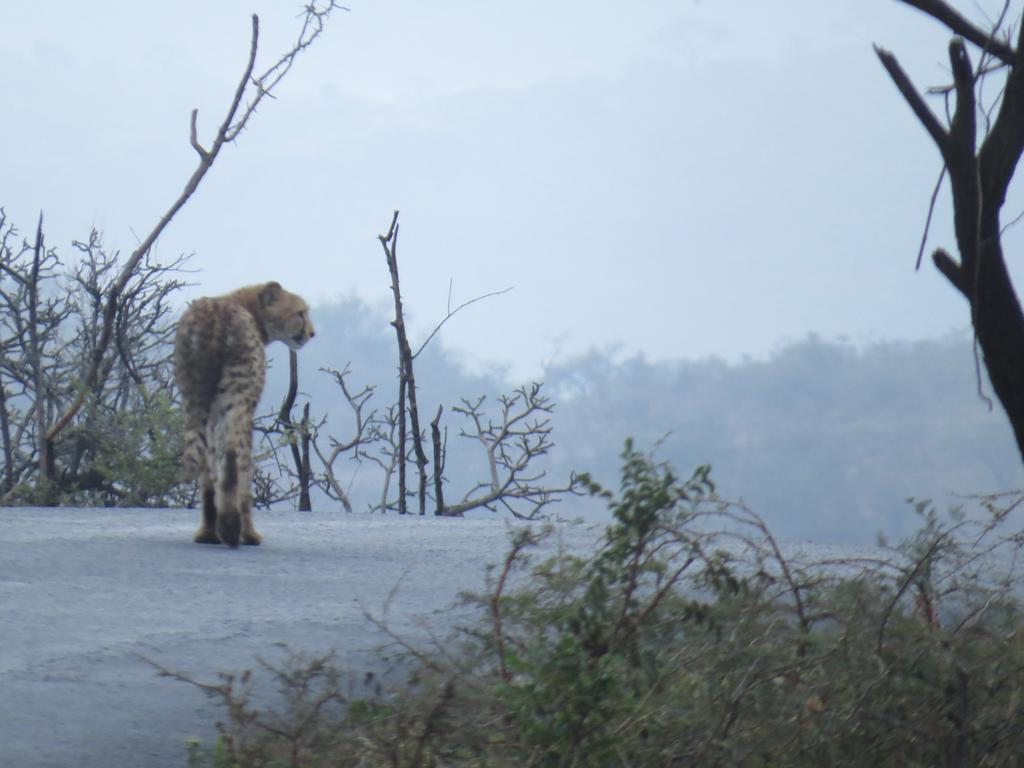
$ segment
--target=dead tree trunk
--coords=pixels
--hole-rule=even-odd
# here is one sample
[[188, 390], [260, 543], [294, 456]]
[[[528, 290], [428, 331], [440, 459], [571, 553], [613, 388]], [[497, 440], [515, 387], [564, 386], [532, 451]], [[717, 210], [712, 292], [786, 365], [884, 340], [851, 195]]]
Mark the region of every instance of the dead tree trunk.
[[425, 469], [428, 462], [423, 447], [422, 435], [419, 424], [415, 379], [413, 369], [413, 357], [406, 333], [400, 289], [397, 261], [398, 220], [399, 212], [395, 210], [388, 234], [378, 236], [384, 250], [391, 278], [395, 309], [395, 319], [392, 323], [396, 331], [399, 353], [400, 397], [400, 440], [400, 462], [399, 466], [400, 478], [399, 501], [401, 514], [406, 512], [405, 497], [406, 489], [404, 473], [405, 455], [405, 432], [404, 403], [408, 401], [408, 407], [413, 446], [418, 472], [419, 485], [418, 489], [419, 515], [425, 515], [427, 474]]
[[0, 438], [2, 438], [2, 445], [4, 460], [3, 482], [2, 489], [4, 494], [9, 493], [15, 484], [14, 475], [14, 458], [7, 401], [6, 388], [4, 382], [0, 379]]
[[445, 516], [445, 509], [443, 493], [443, 476], [444, 470], [443, 449], [440, 426], [440, 420], [443, 410], [443, 406], [439, 404], [436, 416], [431, 423], [431, 431], [433, 448], [434, 470], [433, 474], [435, 501], [435, 516]]
[[406, 414], [406, 397], [407, 381], [402, 370], [400, 354], [399, 375], [398, 418], [398, 428], [399, 436], [396, 456], [398, 464], [399, 490], [398, 498], [399, 508], [399, 514], [403, 515], [407, 514], [407, 480], [406, 473], [407, 469], [406, 462], [407, 429]]
[[[971, 23], [941, 0], [902, 0], [946, 25], [956, 36], [948, 46], [956, 105], [948, 127], [934, 114], [891, 53], [876, 46], [876, 52], [889, 75], [938, 148], [950, 178], [954, 208], [954, 220], [959, 262], [941, 248], [932, 253], [935, 266], [968, 301], [973, 327], [994, 390], [1006, 412], [1024, 459], [1024, 316], [1005, 264], [1001, 244], [1000, 210], [1024, 147], [1024, 62], [1021, 57], [1024, 46], [1024, 18], [1019, 22], [1016, 49], [996, 36], [1001, 30], [984, 31]], [[998, 109], [976, 151], [978, 106], [975, 89], [993, 68], [1009, 68]], [[964, 39], [980, 48], [979, 66], [973, 67]]]
[[300, 492], [299, 507], [300, 511], [311, 511], [310, 489], [312, 478], [310, 454], [310, 404], [308, 401], [304, 404], [303, 417], [300, 430], [301, 452]]
[[[37, 445], [38, 476], [40, 488], [54, 482], [55, 465], [52, 453], [53, 441], [47, 431], [47, 415], [48, 385], [43, 368], [42, 347], [39, 337], [40, 327], [38, 312], [40, 298], [39, 293], [40, 267], [43, 251], [43, 213], [40, 212], [33, 254], [33, 260], [28, 282], [29, 348], [29, 361], [32, 373], [34, 397], [34, 414]], [[50, 499], [50, 490], [46, 490], [46, 498]]]
[[297, 395], [298, 387], [297, 354], [295, 350], [289, 349], [289, 387], [278, 415], [278, 420], [287, 438], [299, 486], [299, 494], [298, 511], [311, 511], [310, 489], [311, 479], [309, 449], [309, 402], [305, 404], [303, 420], [298, 426], [292, 421], [291, 412]]

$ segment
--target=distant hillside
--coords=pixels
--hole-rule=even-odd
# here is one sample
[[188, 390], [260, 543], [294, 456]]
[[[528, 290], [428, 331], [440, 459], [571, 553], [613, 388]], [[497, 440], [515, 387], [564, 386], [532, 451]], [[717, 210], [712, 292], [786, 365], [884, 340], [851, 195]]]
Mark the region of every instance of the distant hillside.
[[597, 354], [549, 368], [546, 379], [563, 402], [559, 429], [565, 450], [557, 465], [593, 466], [609, 476], [615, 465], [600, 447], [630, 433], [644, 445], [667, 435], [660, 453], [681, 470], [703, 461], [711, 464], [722, 495], [743, 498], [784, 536], [863, 544], [874, 540], [877, 530], [900, 534], [915, 524], [906, 497], [949, 499], [949, 495], [1008, 490], [1022, 485], [1022, 467], [1011, 432], [997, 403], [992, 413], [977, 394], [970, 340], [963, 337], [913, 343], [880, 343], [863, 349], [813, 338], [785, 347], [765, 361], [728, 365], [716, 360], [650, 363], [638, 358], [614, 366]]
[[[594, 352], [549, 366], [544, 375], [546, 389], [558, 404], [554, 419], [556, 447], [547, 466], [554, 483], [573, 470], [586, 470], [610, 486], [617, 482], [618, 454], [627, 435], [646, 447], [662, 441], [657, 454], [685, 473], [696, 464], [710, 463], [721, 495], [746, 500], [783, 537], [846, 543], [871, 543], [880, 529], [897, 536], [915, 525], [906, 497], [933, 498], [946, 504], [953, 494], [1003, 491], [1024, 485], [1020, 459], [998, 402], [991, 412], [978, 395], [970, 338], [965, 334], [931, 341], [879, 343], [863, 348], [813, 337], [781, 348], [767, 360], [728, 364], [719, 360], [651, 362], [639, 357], [617, 362], [606, 353]], [[330, 430], [344, 437], [352, 418], [335, 384], [316, 368], [351, 365], [353, 385], [376, 384], [378, 405], [384, 409], [396, 396], [394, 335], [386, 317], [357, 301], [316, 308], [317, 339], [300, 354], [302, 390], [311, 396], [314, 412], [327, 412]], [[447, 409], [462, 397], [495, 396], [525, 382], [503, 382], [496, 376], [468, 375], [437, 338], [416, 363], [422, 411], [433, 415], [439, 402], [446, 406], [451, 456], [448, 466], [453, 488], [467, 488], [484, 470], [472, 447], [457, 438], [459, 422]], [[287, 368], [278, 362], [272, 371], [263, 407], [280, 400]], [[351, 467], [356, 495], [377, 490], [371, 467]]]

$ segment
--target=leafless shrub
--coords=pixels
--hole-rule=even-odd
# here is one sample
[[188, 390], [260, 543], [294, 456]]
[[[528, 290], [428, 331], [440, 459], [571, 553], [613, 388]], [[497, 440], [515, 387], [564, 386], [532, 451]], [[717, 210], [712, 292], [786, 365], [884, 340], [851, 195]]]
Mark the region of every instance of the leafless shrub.
[[[43, 244], [41, 220], [34, 243], [15, 245], [17, 234], [0, 213], [0, 381], [0, 432], [2, 436], [4, 501], [53, 503], [70, 495], [79, 502], [141, 504], [186, 502], [190, 494], [179, 493], [173, 478], [176, 449], [168, 340], [172, 331], [171, 296], [183, 286], [185, 256], [163, 264], [147, 256], [120, 291], [113, 334], [116, 354], [105, 356], [102, 367], [85, 390], [79, 373], [94, 353], [103, 330], [102, 298], [119, 271], [119, 255], [105, 250], [100, 233], [93, 231], [86, 242], [73, 243], [79, 254], [70, 267]], [[64, 432], [50, 436], [53, 422], [77, 398], [83, 405]]]
[[[461, 515], [475, 508], [505, 509], [520, 517], [534, 518], [563, 494], [572, 492], [575, 482], [572, 478], [565, 487], [545, 487], [539, 484], [545, 473], [536, 469], [536, 461], [551, 448], [549, 419], [552, 406], [537, 384], [501, 398], [501, 424], [484, 423], [483, 397], [451, 409], [474, 422], [470, 432], [463, 428], [460, 435], [473, 438], [485, 449], [489, 479], [477, 484], [452, 506], [444, 501], [446, 433], [441, 424], [444, 407], [439, 405], [430, 427], [434, 469], [428, 472], [425, 431], [420, 422], [414, 362], [440, 330], [457, 312], [485, 298], [505, 293], [508, 289], [480, 296], [453, 308], [450, 293], [447, 313], [413, 354], [406, 329], [397, 258], [400, 224], [395, 210], [387, 233], [379, 235], [390, 275], [395, 314], [392, 324], [396, 332], [398, 352], [398, 401], [379, 418], [374, 410], [364, 419], [363, 410], [374, 392], [368, 388], [353, 395], [344, 381], [348, 371], [333, 374], [356, 417], [356, 438], [346, 442], [333, 440], [329, 455], [315, 447], [325, 471], [325, 485], [329, 494], [351, 508], [332, 468], [339, 455], [354, 449], [352, 458], [373, 461], [384, 471], [380, 500], [370, 508], [382, 512], [396, 508], [400, 515], [408, 513], [407, 498], [416, 497], [420, 514], [425, 514], [428, 500], [433, 497], [435, 515]], [[418, 478], [417, 490], [409, 491], [406, 479], [406, 465], [415, 462]], [[391, 486], [397, 478], [396, 499], [390, 500]]]
[[[354, 418], [353, 435], [344, 441], [332, 436], [328, 437], [329, 448], [321, 449], [316, 439], [313, 440], [313, 448], [323, 467], [322, 488], [328, 497], [341, 503], [347, 512], [353, 511], [349, 493], [342, 485], [335, 469], [335, 462], [343, 456], [358, 463], [364, 459], [378, 463], [382, 467], [386, 466], [380, 458], [367, 451], [385, 435], [375, 409], [366, 410], [375, 390], [371, 384], [353, 392], [346, 380], [351, 373], [350, 367], [347, 363], [343, 370], [320, 368], [322, 372], [332, 377], [339, 388]], [[384, 478], [384, 495], [386, 504], [387, 482], [391, 473], [387, 471]]]
[[513, 395], [500, 395], [497, 420], [491, 420], [484, 408], [486, 397], [482, 396], [473, 401], [462, 399], [462, 405], [451, 408], [471, 423], [460, 430], [459, 436], [477, 442], [484, 453], [489, 474], [488, 480], [479, 483], [465, 493], [460, 501], [445, 508], [445, 515], [461, 515], [470, 510], [482, 507], [494, 511], [502, 508], [518, 518], [535, 519], [551, 504], [565, 494], [575, 492], [576, 480], [572, 476], [564, 487], [551, 487], [540, 484], [546, 477], [545, 471], [535, 469], [537, 460], [552, 448], [550, 417], [554, 407], [549, 398], [541, 393], [541, 383], [515, 389]]

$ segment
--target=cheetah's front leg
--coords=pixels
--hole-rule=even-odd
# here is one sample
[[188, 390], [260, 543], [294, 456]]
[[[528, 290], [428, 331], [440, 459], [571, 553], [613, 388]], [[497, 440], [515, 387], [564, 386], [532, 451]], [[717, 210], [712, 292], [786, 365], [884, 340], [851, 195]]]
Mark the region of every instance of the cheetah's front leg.
[[242, 518], [241, 541], [243, 545], [251, 545], [255, 546], [260, 544], [262, 539], [260, 535], [255, 529], [252, 521], [251, 510], [251, 504], [243, 505]]

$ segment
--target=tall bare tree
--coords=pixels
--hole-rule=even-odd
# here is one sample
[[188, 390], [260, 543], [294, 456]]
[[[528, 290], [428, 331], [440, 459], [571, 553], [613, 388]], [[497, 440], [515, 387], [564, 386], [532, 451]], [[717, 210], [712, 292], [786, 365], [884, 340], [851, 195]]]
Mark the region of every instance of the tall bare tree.
[[[1015, 25], [1007, 23], [1010, 4], [1006, 2], [998, 19], [986, 29], [976, 25], [943, 0], [901, 0], [946, 26], [955, 35], [948, 48], [953, 84], [941, 91], [956, 102], [949, 119], [939, 119], [892, 54], [876, 45], [876, 53], [895, 84], [939, 150], [952, 191], [955, 232], [959, 261], [940, 247], [931, 256], [936, 267], [968, 302], [973, 326], [993, 388], [1005, 410], [1024, 458], [1024, 316], [1005, 264], [1001, 238], [1006, 226], [1001, 221], [1001, 213], [1024, 143], [1024, 18], [1017, 18]], [[985, 103], [982, 85], [991, 78], [1000, 87], [988, 89], [993, 101]], [[969, 46], [975, 51], [976, 64], [969, 53]]]
[[313, 0], [305, 6], [300, 32], [292, 47], [260, 75], [253, 75], [259, 40], [259, 18], [254, 14], [251, 18], [251, 38], [249, 56], [231, 102], [208, 148], [203, 146], [198, 135], [198, 109], [191, 112], [190, 144], [198, 156], [197, 166], [189, 178], [183, 190], [127, 259], [108, 291], [103, 304], [103, 320], [101, 334], [81, 378], [76, 397], [49, 428], [46, 437], [51, 441], [70, 423], [84, 403], [99, 376], [115, 330], [115, 318], [121, 295], [142, 261], [166, 227], [192, 196], [226, 144], [232, 143], [246, 127], [262, 100], [270, 94], [290, 69], [296, 57], [319, 37], [330, 14], [340, 6], [333, 0]]
[[[427, 475], [426, 468], [428, 461], [423, 446], [423, 434], [420, 427], [416, 384], [413, 363], [413, 357], [406, 330], [397, 263], [397, 250], [400, 227], [396, 209], [388, 233], [377, 236], [384, 251], [391, 278], [391, 286], [395, 308], [395, 319], [391, 322], [396, 332], [399, 357], [399, 435], [400, 455], [404, 454], [406, 432], [405, 411], [407, 404], [412, 435], [412, 442], [419, 478], [418, 490], [419, 514], [425, 515]], [[399, 509], [401, 514], [406, 514], [406, 495], [405, 462], [399, 464]]]

